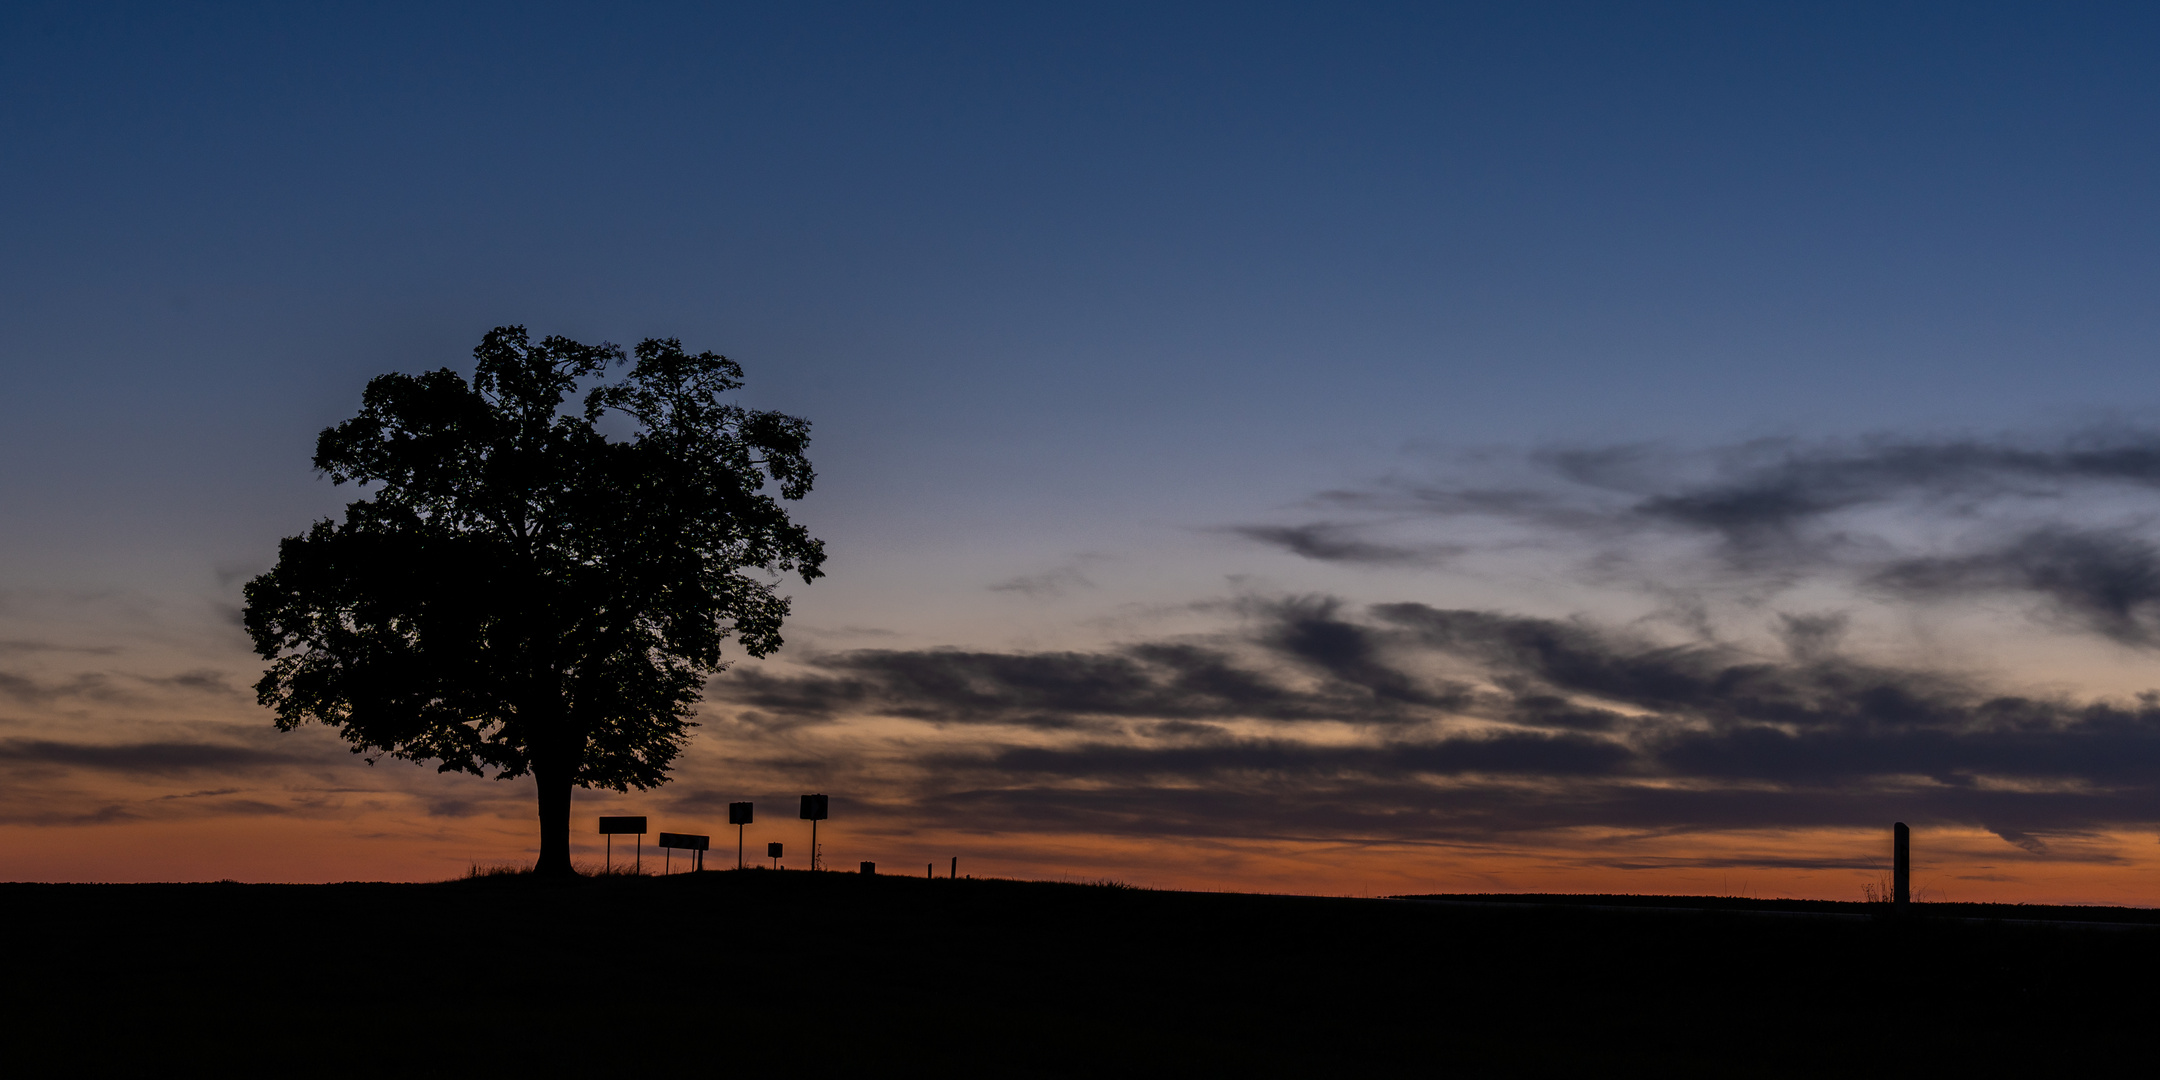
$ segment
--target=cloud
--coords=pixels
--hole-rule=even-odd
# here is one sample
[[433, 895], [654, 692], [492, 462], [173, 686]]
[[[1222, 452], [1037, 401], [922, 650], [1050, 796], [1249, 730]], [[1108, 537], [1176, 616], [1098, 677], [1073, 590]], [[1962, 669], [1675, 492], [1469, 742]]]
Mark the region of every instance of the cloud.
[[[1851, 589], [1855, 602], [2026, 598], [2047, 621], [2137, 647], [2160, 647], [2160, 432], [2110, 427], [2054, 436], [1809, 442], [1779, 438], [1695, 451], [1639, 445], [1546, 449], [1517, 454], [1485, 453], [1433, 464], [1437, 479], [1389, 479], [1365, 489], [1322, 492], [1313, 500], [1337, 512], [1329, 522], [1298, 527], [1244, 526], [1228, 530], [1323, 561], [1411, 567], [1489, 555], [1541, 551], [1576, 560], [1559, 574], [1603, 586], [1637, 575], [1636, 588], [1688, 606], [1710, 590], [1743, 586], [1756, 601], [1800, 585]], [[1428, 546], [1369, 543], [1366, 532], [1384, 523], [1395, 531], [1416, 516], [1447, 531]]]
[[1989, 831], [1994, 833], [2010, 844], [2036, 855], [2044, 855], [2049, 853], [2048, 845], [2040, 839], [2017, 829], [2001, 828], [1990, 828]]
[[[1573, 734], [1509, 733], [1354, 746], [1318, 745], [1290, 740], [1221, 739], [1178, 746], [1091, 744], [1060, 748], [1022, 747], [1005, 749], [977, 763], [1002, 775], [1097, 779], [1112, 778], [1186, 782], [1228, 776], [1304, 779], [1316, 776], [1358, 777], [1376, 780], [1401, 780], [1419, 776], [1490, 775], [1581, 776], [1610, 774], [1627, 770], [1631, 754], [1613, 742]], [[967, 763], [966, 757], [940, 760], [955, 767]]]
[[[1790, 539], [1801, 526], [1836, 513], [1893, 502], [1918, 500], [1935, 503], [2054, 495], [2073, 485], [2112, 484], [2150, 492], [2160, 489], [2160, 433], [2105, 431], [2078, 434], [2051, 446], [2010, 440], [1868, 440], [1857, 446], [1807, 445], [1781, 440], [1752, 443], [1713, 454], [1717, 478], [1679, 490], [1648, 495], [1631, 508], [1642, 517], [1715, 532], [1737, 548]], [[1602, 474], [1597, 468], [1565, 470], [1594, 484]]]
[[27, 812], [12, 812], [0, 809], [0, 824], [40, 827], [79, 827], [142, 820], [143, 816], [126, 806], [118, 804], [107, 804], [92, 810], [77, 812], [43, 809]]
[[1906, 593], [1924, 595], [1954, 595], [1985, 591], [2027, 591], [2045, 598], [2059, 614], [2122, 644], [2145, 646], [2160, 644], [2160, 547], [2141, 537], [2119, 531], [2099, 532], [2052, 527], [2035, 530], [1996, 548], [1959, 556], [1910, 558], [1890, 564], [1873, 577], [1874, 584]]
[[1386, 544], [1369, 540], [1360, 535], [1365, 530], [1360, 525], [1337, 522], [1317, 522], [1294, 526], [1250, 525], [1229, 527], [1224, 531], [1279, 548], [1300, 556], [1318, 561], [1381, 566], [1433, 566], [1465, 550], [1458, 545], [1434, 545], [1412, 546]]
[[1389, 639], [1366, 626], [1341, 618], [1342, 602], [1325, 597], [1289, 599], [1256, 605], [1265, 619], [1258, 640], [1276, 651], [1299, 660], [1323, 673], [1344, 689], [1357, 688], [1370, 693], [1376, 702], [1445, 708], [1462, 705], [1462, 693], [1456, 688], [1431, 688], [1387, 661], [1384, 654]]
[[47, 682], [16, 673], [0, 671], [0, 695], [24, 704], [42, 704], [60, 699], [77, 698], [108, 700], [118, 696], [109, 679], [98, 673], [79, 674], [59, 682]]
[[[1248, 669], [1221, 650], [1185, 642], [1142, 642], [1110, 652], [991, 653], [949, 649], [848, 651], [804, 660], [812, 674], [784, 676], [743, 668], [712, 684], [715, 697], [782, 718], [819, 722], [849, 715], [880, 715], [943, 724], [1004, 725], [1047, 730], [1096, 729], [1115, 719], [1186, 720], [1238, 717], [1280, 721], [1331, 720], [1382, 723], [1400, 719], [1399, 701], [1419, 695], [1393, 671], [1359, 664], [1353, 646], [1327, 639], [1331, 628], [1323, 617], [1301, 625], [1278, 619], [1288, 646], [1324, 670], [1332, 666], [1351, 675], [1313, 687], [1294, 687], [1269, 674]], [[1380, 686], [1358, 684], [1358, 677]]]
[[425, 813], [431, 817], [463, 818], [475, 816], [485, 811], [485, 805], [470, 799], [450, 797], [439, 797], [425, 801]]
[[169, 741], [100, 744], [31, 739], [0, 739], [0, 765], [58, 766], [135, 775], [170, 776], [205, 772], [230, 774], [300, 763], [301, 759], [290, 755], [227, 744]]
[[2103, 487], [2146, 495], [2160, 490], [2160, 433], [2110, 429], [2078, 433], [2051, 441], [2027, 438], [1920, 440], [1868, 439], [1850, 443], [1770, 439], [1692, 452], [1638, 445], [1542, 449], [1518, 456], [1480, 454], [1474, 462], [1482, 471], [1517, 473], [1514, 484], [1389, 481], [1371, 489], [1325, 491], [1317, 499], [1330, 505], [1447, 516], [1489, 516], [1576, 530], [1672, 527], [1714, 534], [1738, 549], [1789, 538], [1810, 523], [1853, 510], [1892, 504], [1970, 505], [1995, 499], [2051, 499], [2073, 488]]
[[1841, 612], [1810, 615], [1779, 613], [1774, 630], [1793, 658], [1804, 661], [1818, 661], [1832, 657], [1850, 625], [1850, 616]]
[[236, 694], [240, 692], [229, 683], [228, 678], [224, 673], [212, 670], [197, 670], [170, 676], [137, 676], [142, 682], [152, 685], [217, 694]]
[[765, 723], [875, 715], [978, 729], [970, 740], [892, 751], [915, 787], [911, 812], [955, 826], [989, 814], [1020, 827], [1166, 835], [1356, 837], [1471, 844], [1572, 828], [1653, 832], [1877, 826], [1893, 820], [1986, 827], [2034, 856], [2050, 853], [2047, 838], [2160, 819], [2160, 697], [2108, 702], [2017, 695], [1950, 674], [1867, 663], [1837, 651], [1838, 616], [1789, 618], [1784, 652], [1766, 654], [1715, 641], [1667, 642], [1591, 623], [1399, 602], [1356, 608], [1329, 597], [1275, 597], [1240, 601], [1241, 629], [1212, 642], [1138, 642], [1093, 652], [856, 651], [814, 658], [803, 675], [759, 675], [716, 690], [716, 703], [757, 710]]
[[0, 654], [23, 653], [64, 653], [98, 655], [110, 655], [118, 652], [117, 647], [69, 645], [42, 639], [0, 639]]
[[226, 695], [239, 694], [222, 672], [197, 670], [166, 676], [124, 675], [119, 679], [102, 672], [85, 672], [54, 680], [44, 680], [14, 672], [0, 671], [0, 696], [25, 704], [44, 704], [69, 699], [109, 702], [134, 699], [141, 695], [124, 688], [132, 683], [161, 688]]
[[1091, 589], [1095, 585], [1075, 567], [1067, 566], [1036, 574], [1019, 576], [989, 585], [991, 591], [1016, 593], [1038, 599], [1048, 599], [1058, 597], [1076, 589]]

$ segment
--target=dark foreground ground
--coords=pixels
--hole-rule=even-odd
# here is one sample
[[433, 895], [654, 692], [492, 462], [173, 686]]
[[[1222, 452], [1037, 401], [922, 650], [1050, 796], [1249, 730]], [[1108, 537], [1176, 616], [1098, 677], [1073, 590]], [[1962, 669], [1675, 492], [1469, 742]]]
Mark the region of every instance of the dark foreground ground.
[[432, 885], [0, 885], [7, 936], [0, 1023], [15, 1073], [167, 1074], [181, 1068], [243, 1073], [525, 1075], [797, 1072], [811, 1074], [1160, 1072], [1341, 1075], [1366, 1066], [1472, 1076], [1562, 1074], [1634, 1065], [1676, 1074], [1986, 1073], [2154, 1057], [2160, 916], [2146, 911], [1927, 905], [1899, 920], [1862, 905], [1633, 897], [1468, 897], [1368, 900], [1158, 892], [1099, 886], [747, 871], [545, 884], [508, 876]]

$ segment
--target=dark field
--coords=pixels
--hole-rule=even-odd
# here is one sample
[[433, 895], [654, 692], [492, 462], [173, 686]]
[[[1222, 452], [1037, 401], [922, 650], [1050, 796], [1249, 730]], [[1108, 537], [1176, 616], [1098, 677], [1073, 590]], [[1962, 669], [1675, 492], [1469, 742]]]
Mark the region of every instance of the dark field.
[[8, 932], [4, 1010], [9, 1046], [35, 1051], [53, 1073], [166, 1073], [178, 1068], [310, 1074], [526, 1074], [774, 1071], [1071, 1073], [1110, 1070], [1328, 1074], [1368, 1065], [1471, 1075], [1563, 1073], [1631, 1064], [1680, 1073], [1993, 1072], [2151, 1054], [2160, 921], [2149, 911], [1926, 905], [1898, 920], [1861, 905], [1643, 897], [1463, 897], [1437, 902], [1154, 892], [1102, 886], [748, 871], [542, 884], [510, 876], [431, 885], [0, 885]]

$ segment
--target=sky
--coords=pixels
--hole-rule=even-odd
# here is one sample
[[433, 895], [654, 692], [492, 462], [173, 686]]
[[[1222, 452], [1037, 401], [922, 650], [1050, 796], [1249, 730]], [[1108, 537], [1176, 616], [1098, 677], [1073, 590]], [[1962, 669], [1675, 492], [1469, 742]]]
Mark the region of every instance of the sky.
[[[372, 375], [471, 366], [471, 348], [501, 324], [593, 342], [672, 338], [743, 363], [746, 403], [809, 418], [820, 481], [797, 513], [829, 547], [828, 577], [797, 587], [786, 649], [717, 675], [672, 783], [643, 794], [579, 793], [575, 820], [623, 812], [722, 840], [727, 801], [758, 803], [748, 842], [808, 840], [791, 800], [829, 793], [828, 860], [1169, 887], [1356, 894], [1549, 890], [1858, 897], [1887, 878], [1890, 822], [1910, 822], [1922, 898], [2160, 904], [2160, 306], [2160, 16], [2140, 4], [973, 5], [27, 5], [0, 9], [0, 749], [0, 880], [429, 880], [533, 857], [532, 787], [353, 757], [322, 727], [278, 734], [250, 688], [263, 669], [237, 624], [243, 586], [290, 536], [354, 497], [309, 468], [315, 432], [352, 415]], [[577, 857], [598, 862], [602, 839], [578, 825]]]

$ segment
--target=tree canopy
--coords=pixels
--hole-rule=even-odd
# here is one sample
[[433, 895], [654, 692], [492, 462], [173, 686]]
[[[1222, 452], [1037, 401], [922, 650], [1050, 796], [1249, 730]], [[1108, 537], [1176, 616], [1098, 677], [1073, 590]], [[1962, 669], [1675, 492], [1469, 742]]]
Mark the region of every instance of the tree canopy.
[[[470, 382], [453, 370], [379, 376], [367, 384], [358, 416], [320, 433], [313, 465], [332, 480], [374, 490], [331, 519], [280, 543], [278, 564], [246, 586], [245, 627], [270, 667], [255, 688], [283, 731], [313, 720], [336, 728], [358, 753], [435, 762], [442, 771], [537, 779], [543, 872], [569, 873], [569, 811], [572, 788], [645, 789], [661, 784], [687, 737], [705, 679], [723, 668], [722, 647], [732, 637], [752, 657], [777, 650], [790, 600], [775, 590], [784, 572], [820, 577], [824, 545], [791, 519], [780, 500], [801, 499], [813, 485], [806, 420], [724, 400], [744, 383], [740, 365], [713, 352], [687, 354], [676, 339], [645, 339], [632, 352], [550, 336], [536, 345], [515, 325], [485, 335]], [[628, 420], [629, 437], [609, 439], [601, 423], [612, 412]], [[581, 408], [565, 408], [582, 386]]]

